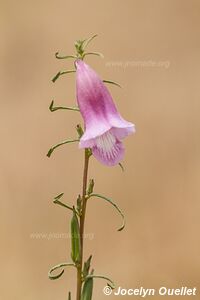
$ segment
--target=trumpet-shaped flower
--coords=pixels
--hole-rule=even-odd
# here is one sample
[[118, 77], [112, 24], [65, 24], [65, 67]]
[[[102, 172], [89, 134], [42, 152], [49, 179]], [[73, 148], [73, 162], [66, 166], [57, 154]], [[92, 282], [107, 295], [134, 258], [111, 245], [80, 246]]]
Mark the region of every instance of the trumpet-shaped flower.
[[77, 60], [75, 63], [77, 71], [76, 72], [76, 84], [77, 100], [80, 111], [84, 120], [85, 131], [80, 140], [79, 147], [82, 148], [91, 148], [94, 157], [102, 163], [108, 166], [112, 166], [118, 164], [122, 159], [124, 155], [124, 147], [121, 140], [135, 131], [135, 125], [123, 119], [117, 110], [110, 94], [107, 88], [94, 70], [93, 70], [85, 63], [81, 60]]

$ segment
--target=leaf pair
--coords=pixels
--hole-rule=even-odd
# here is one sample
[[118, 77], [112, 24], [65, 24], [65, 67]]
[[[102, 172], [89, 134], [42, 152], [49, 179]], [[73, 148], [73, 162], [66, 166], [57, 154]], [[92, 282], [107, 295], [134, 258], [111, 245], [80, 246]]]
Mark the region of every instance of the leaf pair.
[[[125, 219], [124, 215], [121, 210], [111, 199], [99, 194], [93, 193], [94, 184], [94, 180], [92, 179], [90, 182], [87, 193], [88, 197], [87, 199], [94, 197], [102, 199], [106, 201], [112, 205], [117, 211], [121, 216], [122, 218], [122, 224], [118, 230], [118, 231], [122, 231], [124, 229], [125, 225]], [[59, 205], [71, 210], [72, 210], [74, 213], [75, 209], [60, 201], [60, 198], [63, 197], [64, 193], [60, 193], [59, 195], [55, 197], [53, 201], [55, 204], [59, 204]], [[77, 199], [77, 213], [79, 214], [81, 210], [81, 199], [80, 194]], [[76, 216], [76, 211], [75, 214]], [[76, 217], [77, 219], [77, 216]]]

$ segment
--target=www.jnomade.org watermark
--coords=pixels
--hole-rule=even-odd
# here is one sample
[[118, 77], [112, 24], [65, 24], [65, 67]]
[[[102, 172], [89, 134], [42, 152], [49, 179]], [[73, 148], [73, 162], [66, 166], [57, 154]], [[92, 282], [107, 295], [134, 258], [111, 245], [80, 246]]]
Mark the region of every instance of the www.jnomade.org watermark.
[[195, 287], [190, 288], [186, 287], [174, 288], [168, 288], [164, 286], [161, 287], [157, 289], [151, 288], [153, 289], [148, 289], [143, 287], [126, 289], [127, 288], [118, 287], [117, 289], [113, 290], [110, 286], [106, 286], [103, 290], [103, 293], [108, 296], [112, 294], [112, 295], [119, 296], [139, 296], [143, 298], [150, 296], [158, 296], [156, 295], [163, 296], [196, 296], [197, 294], [197, 288]]
[[124, 68], [124, 69], [132, 67], [139, 68], [163, 68], [168, 69], [170, 66], [170, 61], [168, 60], [159, 61], [151, 60], [133, 60], [131, 61], [109, 61], [105, 63], [106, 67], [113, 67], [120, 68]]
[[[37, 232], [35, 233], [31, 233], [30, 236], [31, 239], [39, 239], [37, 240], [44, 239], [50, 240], [55, 239], [71, 239], [71, 233], [59, 233], [53, 232], [47, 233], [41, 232]], [[83, 237], [84, 239], [93, 240], [94, 238], [94, 233], [84, 233]]]

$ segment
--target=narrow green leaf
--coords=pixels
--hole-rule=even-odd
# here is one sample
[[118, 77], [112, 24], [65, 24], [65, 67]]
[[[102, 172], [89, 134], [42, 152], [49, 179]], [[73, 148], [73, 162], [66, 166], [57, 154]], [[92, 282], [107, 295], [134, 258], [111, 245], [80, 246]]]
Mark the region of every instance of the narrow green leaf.
[[49, 110], [52, 112], [59, 110], [62, 110], [60, 109], [65, 110], [80, 111], [78, 107], [65, 107], [61, 106], [57, 107], [54, 107], [54, 101], [53, 99], [49, 107]]
[[103, 279], [109, 282], [109, 286], [113, 289], [115, 288], [115, 285], [113, 281], [107, 277], [100, 275], [95, 275], [91, 274], [86, 277], [86, 281], [91, 278], [94, 278]]
[[74, 208], [73, 211], [73, 215], [71, 221], [71, 257], [74, 263], [78, 263], [80, 260], [81, 250], [80, 235], [80, 231], [78, 219]]
[[81, 296], [81, 300], [90, 300], [92, 299], [93, 287], [93, 278], [91, 277], [87, 279], [84, 283], [84, 284]]
[[122, 222], [123, 220], [122, 226], [117, 230], [119, 231], [123, 230], [125, 226], [125, 219], [124, 215], [118, 206], [110, 199], [106, 197], [99, 194], [92, 194], [88, 197], [90, 198], [91, 197], [95, 197], [100, 198], [106, 201], [111, 204], [111, 205], [115, 207], [115, 208], [121, 216], [122, 218]]
[[56, 275], [52, 275], [52, 271], [53, 273], [54, 271], [64, 267], [72, 266], [76, 266], [75, 265], [74, 263], [63, 263], [59, 264], [50, 269], [50, 272], [49, 270], [48, 275], [49, 279], [54, 280], [60, 278], [64, 272], [64, 269], [60, 270], [62, 271], [60, 272]]
[[84, 50], [92, 40], [98, 36], [96, 33], [94, 36], [93, 34], [93, 36], [89, 38], [84, 40], [82, 44], [82, 49]]
[[103, 80], [104, 83], [108, 83], [114, 85], [115, 85], [121, 88], [121, 86], [117, 83], [113, 81], [107, 80]]
[[56, 52], [55, 55], [56, 58], [59, 59], [65, 59], [72, 58], [76, 59], [77, 57], [73, 55], [61, 56], [59, 56], [59, 52]]
[[52, 82], [55, 82], [60, 76], [65, 74], [72, 73], [76, 72], [76, 70], [68, 70], [64, 71], [60, 71], [53, 77]]
[[102, 58], [104, 58], [103, 54], [99, 52], [87, 52], [83, 54], [83, 58], [88, 55], [94, 55], [98, 56]]
[[58, 200], [63, 197], [64, 193], [61, 193], [55, 197], [54, 196], [54, 200]]
[[51, 148], [49, 150], [47, 154], [48, 157], [50, 157], [55, 149], [65, 144], [73, 143], [74, 142], [78, 142], [79, 140], [80, 139], [76, 139], [72, 140], [66, 140], [62, 142], [57, 144]]
[[54, 198], [53, 202], [56, 204], [57, 204], [64, 207], [73, 211], [73, 208], [65, 204], [59, 200], [64, 194], [65, 193], [62, 193], [60, 194]]

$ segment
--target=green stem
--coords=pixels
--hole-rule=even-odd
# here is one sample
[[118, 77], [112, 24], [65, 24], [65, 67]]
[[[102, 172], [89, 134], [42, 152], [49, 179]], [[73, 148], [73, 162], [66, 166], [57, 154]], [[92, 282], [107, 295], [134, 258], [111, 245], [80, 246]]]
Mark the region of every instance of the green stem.
[[82, 208], [80, 218], [80, 229], [81, 249], [80, 261], [79, 265], [77, 267], [77, 291], [76, 300], [80, 300], [81, 299], [82, 281], [82, 274], [83, 258], [84, 230], [85, 219], [86, 211], [86, 204], [87, 200], [86, 196], [87, 188], [87, 180], [88, 174], [89, 158], [88, 149], [85, 149], [84, 169], [83, 176], [82, 198]]

